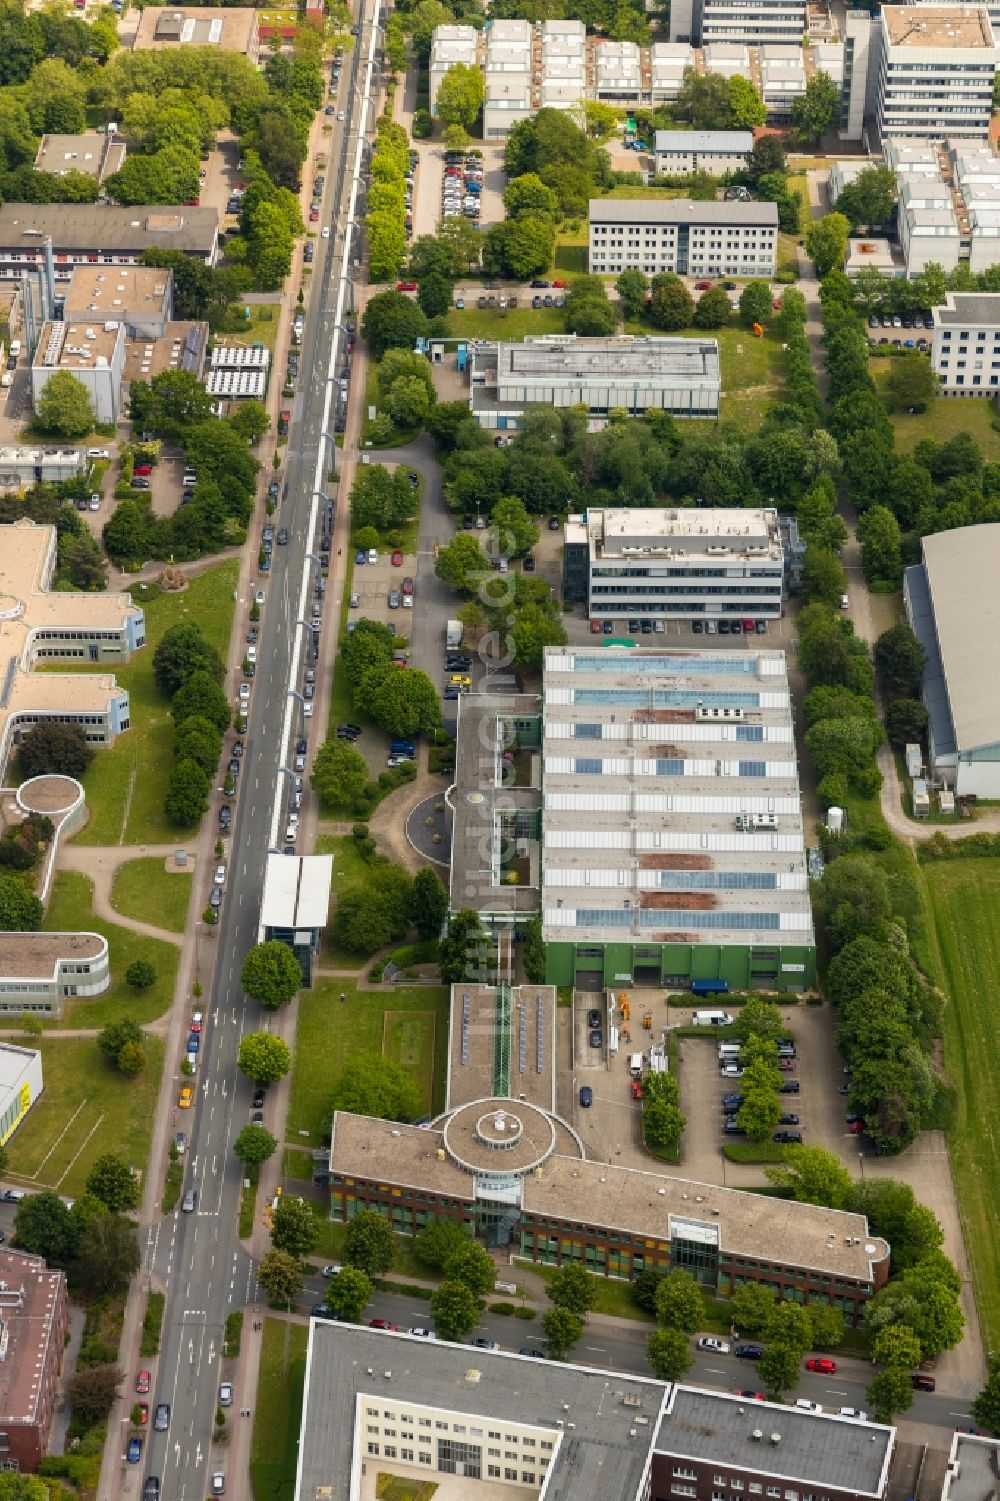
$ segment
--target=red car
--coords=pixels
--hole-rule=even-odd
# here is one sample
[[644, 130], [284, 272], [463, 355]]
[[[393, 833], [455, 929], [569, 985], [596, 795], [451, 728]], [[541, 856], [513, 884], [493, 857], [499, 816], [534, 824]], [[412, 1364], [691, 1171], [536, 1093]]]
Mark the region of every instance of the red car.
[[379, 1329], [398, 1332], [399, 1327], [397, 1324], [385, 1319], [379, 1318], [370, 1320], [370, 1328]]
[[809, 1371], [826, 1375], [834, 1375], [837, 1371], [837, 1363], [832, 1359], [825, 1357], [815, 1357], [808, 1359], [805, 1363], [805, 1368]]
[[862, 1119], [848, 1124], [848, 1130], [850, 1134], [859, 1135], [865, 1130], [865, 1123]]
[[695, 283], [695, 290], [703, 291], [711, 289], [712, 285], [711, 281], [707, 280], [702, 280]]
[[137, 1374], [135, 1386], [136, 1393], [143, 1396], [149, 1394], [151, 1383], [151, 1375], [149, 1370], [143, 1369]]
[[311, 210], [310, 212], [309, 219], [311, 223], [316, 223], [319, 219], [319, 214], [317, 210]]
[[140, 1426], [144, 1426], [148, 1423], [149, 1407], [147, 1403], [144, 1402], [136, 1404], [138, 1413], [138, 1422]]
[[393, 567], [401, 567], [403, 564], [403, 552], [397, 549], [393, 552], [391, 560]]
[[554, 288], [566, 288], [566, 282], [561, 279], [553, 279], [550, 285]]
[[775, 297], [773, 304], [774, 310], [780, 311], [782, 306], [782, 302], [780, 297]]
[[417, 283], [412, 281], [401, 281], [396, 283], [396, 290], [400, 292], [411, 292], [417, 290]]
[[149, 463], [141, 463], [134, 466], [133, 472], [135, 476], [151, 476], [153, 465]]
[[591, 634], [600, 635], [602, 630], [601, 622], [598, 620], [591, 620], [590, 625], [590, 630]]
[[745, 1399], [761, 1401], [766, 1401], [765, 1393], [757, 1392], [750, 1390], [739, 1390], [736, 1394]]
[[790, 1072], [794, 1071], [795, 1065], [795, 1060], [790, 1058], [779, 1058], [778, 1063], [779, 1069], [786, 1072]]

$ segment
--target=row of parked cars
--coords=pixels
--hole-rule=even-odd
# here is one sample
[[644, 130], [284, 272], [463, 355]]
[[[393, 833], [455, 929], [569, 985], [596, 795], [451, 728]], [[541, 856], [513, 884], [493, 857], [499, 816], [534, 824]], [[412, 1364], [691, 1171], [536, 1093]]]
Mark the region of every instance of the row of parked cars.
[[[796, 1049], [793, 1039], [778, 1040], [778, 1068], [785, 1075], [779, 1087], [779, 1093], [783, 1096], [799, 1095], [800, 1083], [793, 1075], [796, 1064]], [[738, 1116], [744, 1101], [744, 1095], [737, 1090], [724, 1092], [721, 1099], [722, 1121], [722, 1134], [727, 1137], [743, 1137], [747, 1134], [739, 1123]], [[718, 1052], [720, 1075], [724, 1083], [743, 1077], [742, 1045], [737, 1042], [719, 1043]], [[773, 1133], [773, 1141], [780, 1144], [797, 1144], [803, 1141], [798, 1113], [789, 1109], [783, 1111], [778, 1121], [779, 1129]]]
[[481, 216], [481, 202], [484, 178], [482, 156], [478, 153], [447, 152], [445, 158], [445, 168], [442, 186], [442, 216], [446, 218], [464, 216], [477, 222]]

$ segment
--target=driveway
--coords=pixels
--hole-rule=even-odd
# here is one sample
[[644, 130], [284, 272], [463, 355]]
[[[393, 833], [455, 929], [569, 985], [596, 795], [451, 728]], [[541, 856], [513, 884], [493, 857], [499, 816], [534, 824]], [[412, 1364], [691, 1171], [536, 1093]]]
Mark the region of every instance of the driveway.
[[413, 239], [434, 233], [441, 218], [442, 206], [442, 187], [444, 164], [444, 150], [442, 146], [426, 143], [414, 142], [413, 146], [418, 153], [418, 161], [414, 184], [413, 203]]

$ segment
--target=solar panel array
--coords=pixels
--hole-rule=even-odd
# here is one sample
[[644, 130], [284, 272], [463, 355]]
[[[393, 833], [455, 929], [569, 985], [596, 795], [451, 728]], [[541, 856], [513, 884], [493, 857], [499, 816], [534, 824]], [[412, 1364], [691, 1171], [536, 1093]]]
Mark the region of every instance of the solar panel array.
[[519, 1053], [519, 1073], [525, 1073], [527, 1065], [527, 1009], [524, 1002], [520, 1001], [518, 1005]]
[[536, 1071], [539, 1075], [543, 1072], [544, 1060], [545, 1014], [545, 998], [540, 993], [536, 998]]
[[461, 1041], [461, 1061], [464, 1066], [469, 1063], [469, 1050], [471, 1007], [470, 997], [467, 993], [463, 995]]

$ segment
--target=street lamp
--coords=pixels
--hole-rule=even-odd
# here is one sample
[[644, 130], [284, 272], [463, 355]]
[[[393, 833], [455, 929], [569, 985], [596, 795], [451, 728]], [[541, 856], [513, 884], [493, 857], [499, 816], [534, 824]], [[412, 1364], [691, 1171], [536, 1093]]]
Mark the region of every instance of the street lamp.
[[297, 701], [299, 706], [299, 734], [303, 739], [305, 735], [305, 715], [304, 713], [306, 701], [303, 694], [298, 690], [290, 687], [287, 691], [287, 696]]

